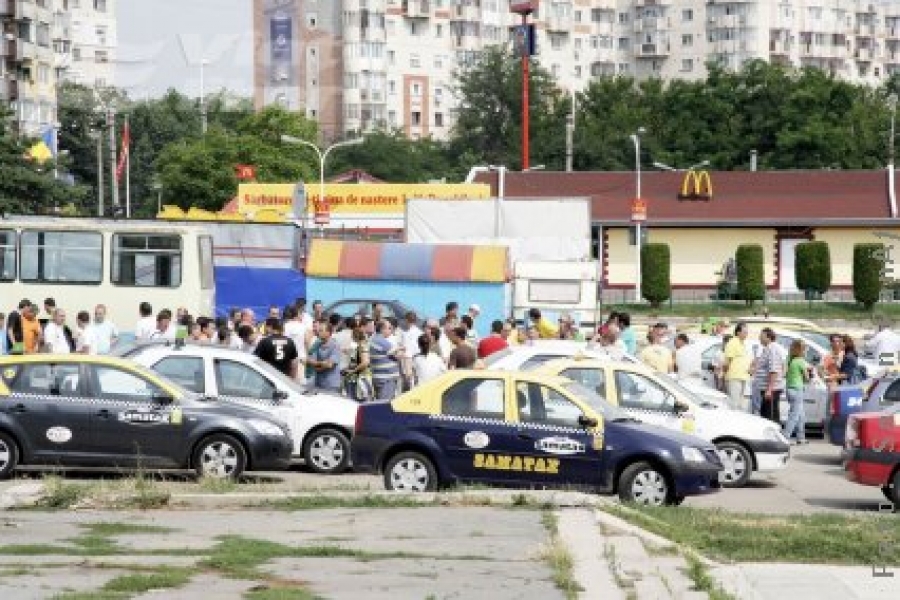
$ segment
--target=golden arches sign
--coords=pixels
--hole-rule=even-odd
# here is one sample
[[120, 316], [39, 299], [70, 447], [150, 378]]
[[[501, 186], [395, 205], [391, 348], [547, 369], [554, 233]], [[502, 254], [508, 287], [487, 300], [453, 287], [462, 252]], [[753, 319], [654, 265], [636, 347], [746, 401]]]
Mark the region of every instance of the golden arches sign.
[[699, 171], [689, 170], [685, 175], [682, 185], [681, 191], [678, 199], [699, 200], [710, 200], [713, 195], [713, 190], [710, 175], [708, 171]]

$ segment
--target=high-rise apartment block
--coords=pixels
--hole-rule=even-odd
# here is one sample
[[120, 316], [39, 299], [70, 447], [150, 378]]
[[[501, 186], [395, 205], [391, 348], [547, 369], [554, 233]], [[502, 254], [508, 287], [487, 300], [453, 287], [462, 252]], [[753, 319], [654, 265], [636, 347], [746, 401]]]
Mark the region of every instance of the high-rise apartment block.
[[0, 0], [0, 104], [12, 111], [18, 132], [27, 135], [39, 135], [49, 128], [55, 128], [57, 121], [57, 84], [66, 78], [90, 85], [108, 85], [111, 80], [112, 58], [115, 46], [115, 0]]
[[[486, 46], [511, 43], [521, 17], [510, 12], [510, 0], [255, 0], [255, 98], [257, 105], [279, 102], [318, 120], [326, 139], [378, 127], [399, 128], [411, 137], [448, 135], [453, 123], [457, 99], [453, 95], [454, 72], [472, 63]], [[814, 66], [856, 83], [877, 84], [900, 70], [900, 0], [542, 0], [532, 18], [538, 30], [538, 62], [554, 74], [562, 89], [582, 90], [594, 77], [609, 75], [693, 79], [704, 78], [710, 61], [736, 70], [747, 60], [760, 59], [796, 67]]]

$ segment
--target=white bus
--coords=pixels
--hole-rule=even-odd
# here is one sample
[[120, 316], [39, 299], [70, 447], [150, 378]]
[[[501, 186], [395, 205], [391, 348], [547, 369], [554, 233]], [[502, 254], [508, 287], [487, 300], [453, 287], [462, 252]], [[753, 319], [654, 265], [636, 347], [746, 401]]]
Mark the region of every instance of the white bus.
[[214, 316], [215, 294], [213, 259], [213, 239], [202, 227], [152, 221], [130, 221], [107, 219], [14, 216], [0, 219], [0, 310], [7, 313], [15, 308], [21, 299], [28, 299], [40, 306], [46, 298], [52, 297], [58, 306], [66, 309], [68, 323], [74, 327], [76, 313], [84, 309], [92, 314], [97, 303], [107, 306], [108, 319], [116, 325], [125, 340], [130, 336], [139, 317], [138, 305], [145, 301], [151, 304], [155, 315], [160, 309], [185, 307], [192, 316]]

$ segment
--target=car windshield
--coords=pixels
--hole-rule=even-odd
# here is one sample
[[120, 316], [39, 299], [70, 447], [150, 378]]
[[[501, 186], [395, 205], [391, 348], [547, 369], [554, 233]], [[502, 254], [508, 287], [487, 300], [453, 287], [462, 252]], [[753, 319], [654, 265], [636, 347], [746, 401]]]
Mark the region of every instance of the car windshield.
[[800, 335], [807, 340], [813, 342], [821, 348], [827, 350], [830, 348], [830, 342], [827, 335], [821, 333], [804, 330], [800, 331]]
[[[665, 378], [667, 383], [676, 389], [678, 393], [684, 396], [688, 399], [695, 402], [699, 402], [698, 393], [687, 388], [675, 378], [671, 376], [663, 374], [660, 372], [654, 372], [659, 379]], [[715, 390], [710, 389], [710, 393]]]
[[610, 403], [596, 392], [585, 386], [577, 382], [572, 381], [563, 384], [563, 388], [571, 394], [580, 399], [586, 403], [606, 420], [629, 419], [629, 415], [618, 407]]

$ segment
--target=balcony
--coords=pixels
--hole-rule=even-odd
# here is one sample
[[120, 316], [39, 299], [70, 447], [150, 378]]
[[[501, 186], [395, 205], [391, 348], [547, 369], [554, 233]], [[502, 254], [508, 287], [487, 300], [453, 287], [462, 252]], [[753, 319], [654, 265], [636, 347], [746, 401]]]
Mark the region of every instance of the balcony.
[[637, 8], [651, 7], [662, 6], [672, 6], [672, 0], [635, 0], [633, 5]]
[[430, 1], [428, 0], [403, 0], [402, 7], [402, 15], [408, 18], [422, 18], [426, 19], [430, 17], [431, 10]]
[[645, 18], [634, 20], [634, 32], [636, 33], [662, 31], [666, 31], [671, 29], [671, 19], [664, 17], [645, 17]]
[[857, 61], [862, 62], [871, 62], [875, 58], [877, 54], [875, 50], [871, 48], [857, 48], [854, 53], [854, 57]]
[[864, 24], [860, 25], [857, 25], [854, 30], [856, 37], [861, 38], [867, 38], [875, 36], [877, 31], [877, 27], [873, 24]]
[[481, 17], [479, 6], [469, 5], [463, 5], [457, 4], [454, 11], [451, 14], [451, 21], [472, 21], [481, 22]]
[[780, 40], [774, 40], [770, 42], [770, 54], [775, 55], [785, 56], [790, 54], [792, 47], [790, 43], [786, 41]]
[[573, 27], [573, 17], [570, 15], [564, 15], [556, 13], [551, 13], [546, 16], [544, 21], [547, 32], [558, 32], [567, 33], [571, 31]]
[[33, 1], [21, 0], [17, 0], [16, 4], [15, 17], [18, 20], [23, 20], [32, 21], [36, 20], [38, 12], [38, 7]]
[[900, 41], [900, 25], [898, 25], [893, 27], [889, 27], [884, 30], [884, 36], [886, 40], [896, 40]]
[[900, 66], [900, 52], [890, 52], [885, 54], [883, 61], [886, 65], [896, 65]]
[[641, 44], [636, 47], [636, 56], [639, 58], [656, 58], [667, 57], [671, 51], [668, 43], [650, 43], [648, 44]]

